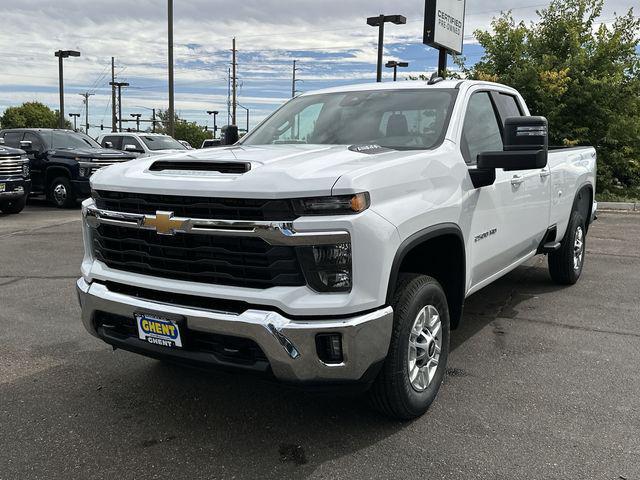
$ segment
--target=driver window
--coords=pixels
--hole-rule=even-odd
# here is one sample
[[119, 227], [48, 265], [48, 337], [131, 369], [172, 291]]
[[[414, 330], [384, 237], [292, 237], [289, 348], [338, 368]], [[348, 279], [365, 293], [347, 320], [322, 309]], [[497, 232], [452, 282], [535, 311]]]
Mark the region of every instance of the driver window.
[[32, 143], [32, 147], [33, 151], [40, 153], [44, 152], [44, 147], [42, 142], [38, 136], [30, 132], [26, 132], [24, 136], [24, 141], [31, 141]]
[[463, 156], [467, 164], [472, 165], [476, 165], [478, 153], [503, 150], [503, 144], [500, 126], [490, 97], [488, 92], [479, 92], [472, 95], [468, 104], [464, 122], [461, 143], [461, 148]]
[[123, 149], [128, 145], [132, 145], [135, 147], [136, 151], [144, 151], [143, 147], [142, 146], [135, 137], [127, 136], [122, 138], [122, 149]]

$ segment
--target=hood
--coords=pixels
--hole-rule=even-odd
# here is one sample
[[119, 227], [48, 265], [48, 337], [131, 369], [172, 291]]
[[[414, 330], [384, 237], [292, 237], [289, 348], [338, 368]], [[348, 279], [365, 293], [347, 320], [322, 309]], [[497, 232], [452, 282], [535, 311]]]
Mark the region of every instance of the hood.
[[22, 150], [13, 148], [2, 145], [0, 145], [0, 157], [22, 155], [26, 153]]
[[[126, 191], [142, 193], [162, 193], [174, 195], [214, 196], [244, 198], [274, 198], [330, 195], [334, 185], [341, 175], [416, 153], [379, 149], [361, 149], [339, 145], [288, 145], [240, 146], [188, 151], [183, 153], [141, 158], [126, 163], [114, 165], [97, 172], [91, 179], [93, 189], [104, 190]], [[251, 165], [250, 170], [242, 174], [226, 174], [213, 171], [150, 171], [154, 163], [169, 160], [176, 163], [182, 162], [209, 163], [217, 162], [246, 163]]]
[[135, 155], [112, 149], [98, 148], [71, 148], [67, 149], [55, 149], [50, 152], [58, 157], [69, 158], [74, 158], [79, 157], [86, 159], [94, 158], [103, 160], [114, 159], [131, 159], [135, 158]]

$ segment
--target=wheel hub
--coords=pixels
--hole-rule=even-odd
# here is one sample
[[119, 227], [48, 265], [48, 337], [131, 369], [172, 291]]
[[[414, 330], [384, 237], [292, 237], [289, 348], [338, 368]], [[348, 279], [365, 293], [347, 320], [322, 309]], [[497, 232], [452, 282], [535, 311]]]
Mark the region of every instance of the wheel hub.
[[442, 345], [442, 326], [438, 310], [433, 305], [427, 305], [419, 311], [414, 321], [410, 334], [408, 350], [408, 373], [410, 382], [413, 388], [417, 391], [424, 391], [431, 383], [435, 375], [439, 362]]
[[582, 264], [584, 252], [584, 233], [582, 227], [578, 226], [575, 233], [574, 247], [573, 252], [573, 256], [574, 270], [576, 271], [580, 270]]
[[65, 186], [61, 184], [58, 184], [54, 189], [54, 197], [57, 202], [61, 204], [65, 202], [67, 196], [67, 192]]

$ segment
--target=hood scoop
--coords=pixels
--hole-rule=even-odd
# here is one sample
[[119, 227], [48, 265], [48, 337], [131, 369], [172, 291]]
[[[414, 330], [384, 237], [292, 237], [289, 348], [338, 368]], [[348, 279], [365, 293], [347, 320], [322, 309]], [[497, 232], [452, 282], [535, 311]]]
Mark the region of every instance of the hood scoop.
[[247, 162], [214, 162], [192, 161], [170, 161], [164, 160], [155, 162], [150, 166], [149, 171], [156, 172], [207, 172], [225, 174], [231, 174], [240, 175], [248, 172], [251, 168], [251, 163]]

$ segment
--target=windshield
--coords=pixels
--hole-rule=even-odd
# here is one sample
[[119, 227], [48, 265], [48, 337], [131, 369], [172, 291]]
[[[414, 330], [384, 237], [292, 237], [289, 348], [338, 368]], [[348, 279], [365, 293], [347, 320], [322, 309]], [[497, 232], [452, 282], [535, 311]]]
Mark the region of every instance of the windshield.
[[70, 131], [51, 131], [51, 148], [56, 149], [94, 148], [102, 148], [98, 143], [88, 136], [84, 134]]
[[154, 151], [157, 150], [167, 150], [171, 149], [180, 150], [186, 150], [186, 147], [176, 140], [171, 137], [167, 136], [140, 136], [142, 140], [149, 149]]
[[244, 139], [240, 142], [245, 145], [294, 144], [346, 145], [374, 144], [393, 149], [430, 149], [440, 144], [443, 140], [457, 91], [452, 89], [410, 89], [405, 90], [346, 92], [301, 96], [287, 103]]

